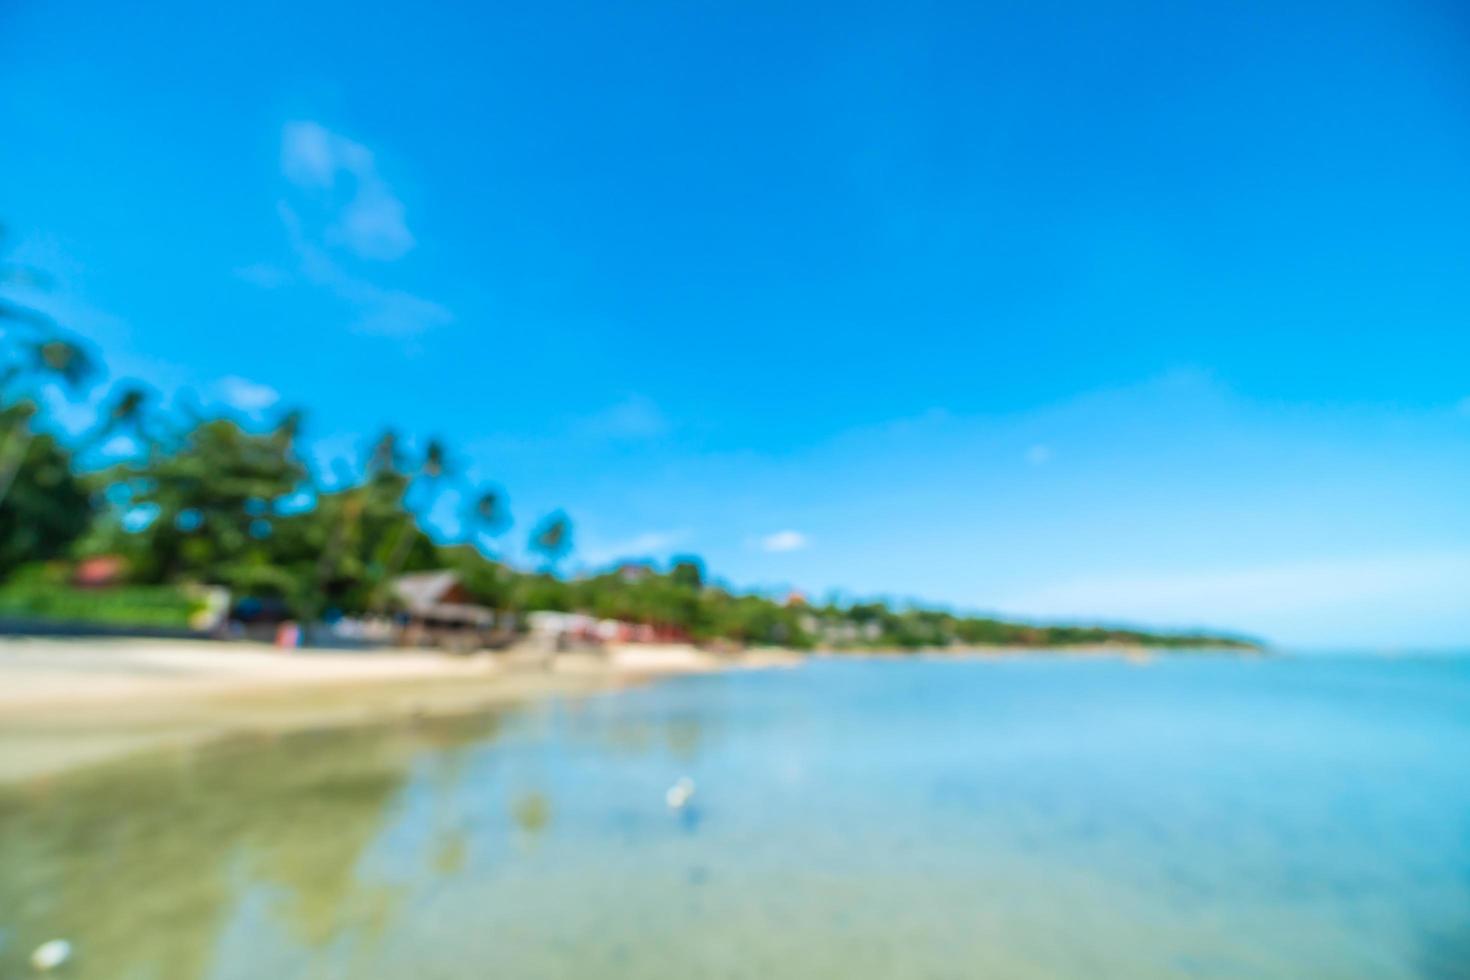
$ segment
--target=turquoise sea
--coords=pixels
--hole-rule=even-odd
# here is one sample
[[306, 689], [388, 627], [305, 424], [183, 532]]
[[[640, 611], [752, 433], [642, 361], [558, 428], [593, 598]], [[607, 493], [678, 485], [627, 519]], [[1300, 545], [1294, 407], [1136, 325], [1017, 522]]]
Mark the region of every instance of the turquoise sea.
[[[64, 976], [108, 978], [485, 977], [731, 978], [1154, 977], [1470, 977], [1470, 658], [1176, 656], [1149, 662], [1041, 656], [1000, 660], [820, 659], [802, 668], [682, 678], [608, 695], [542, 702], [483, 716], [349, 731], [241, 738], [205, 749], [154, 755], [0, 792], [0, 977], [28, 976], [30, 949], [57, 936], [74, 944]], [[683, 776], [697, 787], [686, 807], [671, 810], [664, 793]]]

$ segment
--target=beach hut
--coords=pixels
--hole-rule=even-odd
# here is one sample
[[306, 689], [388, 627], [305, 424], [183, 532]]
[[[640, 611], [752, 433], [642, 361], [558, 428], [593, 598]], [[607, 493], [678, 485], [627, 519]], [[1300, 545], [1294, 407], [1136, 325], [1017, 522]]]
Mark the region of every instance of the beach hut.
[[495, 644], [495, 614], [489, 608], [476, 604], [455, 573], [443, 570], [405, 574], [392, 581], [392, 597], [403, 618], [398, 642], [405, 646], [437, 646], [460, 650], [473, 650]]

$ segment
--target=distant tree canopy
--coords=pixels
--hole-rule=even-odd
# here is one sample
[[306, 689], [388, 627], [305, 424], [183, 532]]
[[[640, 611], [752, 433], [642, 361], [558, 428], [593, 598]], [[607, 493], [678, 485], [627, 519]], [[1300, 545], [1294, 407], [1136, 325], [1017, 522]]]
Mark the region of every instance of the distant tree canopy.
[[147, 523], [135, 532], [135, 574], [147, 581], [168, 581], [185, 575], [240, 587], [269, 584], [284, 573], [275, 563], [281, 549], [273, 539], [282, 521], [281, 503], [299, 488], [306, 470], [290, 453], [289, 434], [281, 427], [264, 434], [251, 434], [229, 419], [215, 419], [203, 423], [187, 433], [174, 452], [154, 454], [141, 463], [122, 465], [113, 471], [109, 488], [133, 509], [147, 515]]
[[[18, 464], [18, 469], [9, 492], [0, 504], [0, 579], [27, 563], [62, 557], [89, 530], [95, 515], [91, 493], [73, 471], [70, 453], [50, 435], [43, 434], [33, 437]], [[7, 434], [13, 434], [20, 423], [17, 416], [26, 412], [28, 407], [11, 405], [0, 410], [0, 425]]]
[[[94, 516], [91, 495], [74, 473], [72, 453], [51, 434], [37, 428], [46, 389], [74, 397], [85, 392], [97, 376], [99, 368], [85, 346], [40, 312], [0, 295], [0, 578], [25, 564], [60, 556], [88, 530]], [[44, 284], [47, 278], [38, 271], [8, 263], [0, 263], [0, 287]]]
[[[571, 577], [561, 571], [574, 546], [573, 521], [559, 509], [544, 517], [529, 533], [526, 550], [541, 562], [538, 571], [519, 570], [492, 556], [512, 522], [507, 496], [497, 487], [469, 483], [445, 443], [430, 438], [417, 453], [391, 429], [377, 438], [355, 462], [336, 466], [330, 480], [310, 465], [301, 448], [304, 415], [288, 411], [271, 426], [247, 426], [233, 418], [162, 409], [136, 384], [120, 382], [95, 403], [103, 406], [89, 431], [65, 433], [44, 415], [49, 399], [99, 395], [101, 366], [85, 347], [42, 315], [0, 296], [0, 584], [29, 565], [101, 554], [122, 556], [133, 585], [220, 583], [238, 595], [277, 599], [300, 618], [388, 611], [393, 579], [407, 571], [450, 568], [477, 602], [503, 611], [563, 610], [646, 625], [697, 640], [841, 649], [906, 649], [996, 645], [1031, 646], [1119, 643], [1163, 645], [1246, 644], [1216, 637], [1149, 634], [1095, 627], [1037, 626], [872, 601], [815, 606], [732, 589], [709, 578], [701, 560], [691, 555], [676, 556], [663, 570], [647, 563]], [[449, 491], [461, 502], [458, 531], [429, 534], [427, 517]], [[21, 274], [0, 264], [0, 287]], [[79, 456], [109, 465], [80, 468]], [[119, 437], [127, 448], [121, 453], [107, 449]]]
[[[94, 554], [123, 555], [133, 582], [143, 584], [194, 582], [225, 585], [238, 595], [278, 598], [299, 618], [384, 611], [388, 583], [405, 571], [452, 569], [475, 601], [504, 611], [562, 610], [656, 627], [694, 640], [839, 649], [911, 649], [962, 646], [1046, 646], [1115, 643], [1181, 646], [1217, 642], [1215, 638], [1164, 636], [1101, 628], [1035, 626], [876, 602], [813, 605], [742, 592], [709, 580], [698, 557], [679, 555], [662, 569], [646, 563], [568, 577], [556, 570], [572, 551], [572, 521], [561, 511], [544, 518], [529, 535], [528, 548], [543, 564], [539, 571], [518, 570], [490, 556], [480, 543], [509, 523], [503, 492], [484, 490], [464, 519], [464, 533], [436, 542], [423, 522], [452, 477], [443, 468], [401, 467], [394, 436], [378, 440], [355, 479], [325, 487], [298, 453], [300, 417], [293, 415], [262, 431], [250, 431], [231, 418], [201, 419], [173, 439], [101, 471], [78, 473], [64, 444], [49, 434], [33, 435], [12, 491], [0, 505], [0, 578], [29, 562]], [[19, 407], [0, 412], [0, 423], [14, 427]]]
[[704, 583], [704, 576], [703, 563], [696, 557], [685, 555], [673, 557], [669, 576], [678, 584], [687, 588], [700, 589]]
[[542, 520], [531, 533], [528, 546], [532, 552], [541, 556], [546, 570], [554, 570], [572, 549], [572, 527], [569, 518], [559, 510]]

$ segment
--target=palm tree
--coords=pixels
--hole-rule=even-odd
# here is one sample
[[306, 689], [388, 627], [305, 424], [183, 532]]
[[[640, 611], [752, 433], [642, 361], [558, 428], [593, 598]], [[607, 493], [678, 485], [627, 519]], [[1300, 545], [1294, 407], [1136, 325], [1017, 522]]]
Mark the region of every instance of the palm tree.
[[[58, 331], [52, 318], [41, 312], [0, 298], [0, 337], [10, 334], [9, 326], [14, 325], [22, 331], [20, 343], [5, 357], [8, 362], [0, 372], [0, 408], [7, 388], [23, 377], [32, 376], [42, 383], [53, 382], [74, 394], [86, 389], [99, 367], [85, 348]], [[30, 405], [14, 413], [14, 424], [8, 427], [0, 444], [0, 505], [4, 501], [26, 457], [35, 434], [30, 425], [36, 411], [34, 399], [28, 399]], [[47, 279], [35, 270], [7, 263], [0, 265], [0, 285], [9, 283], [44, 287]], [[0, 242], [6, 230], [0, 225]]]
[[447, 449], [439, 439], [430, 439], [426, 447], [420, 471], [421, 475], [430, 482], [432, 486], [437, 486], [438, 481], [446, 474], [447, 466]]
[[572, 550], [572, 527], [570, 519], [564, 512], [558, 510], [549, 515], [532, 531], [528, 544], [531, 551], [543, 557], [545, 570], [552, 572], [563, 557]]
[[105, 413], [82, 443], [82, 449], [103, 445], [112, 435], [125, 433], [146, 444], [150, 441], [150, 433], [145, 420], [145, 411], [149, 398], [148, 392], [138, 385], [125, 385], [115, 395]]
[[[44, 383], [51, 380], [75, 395], [86, 388], [97, 369], [96, 363], [80, 344], [60, 336], [32, 342], [29, 346], [29, 373]], [[15, 422], [6, 432], [0, 448], [0, 505], [4, 501], [24, 461], [35, 435], [30, 423], [36, 411], [32, 400], [27, 408], [18, 413]], [[12, 371], [6, 380], [12, 380], [19, 375]]]
[[370, 475], [380, 475], [397, 472], [400, 467], [400, 455], [397, 436], [392, 430], [385, 430], [373, 444], [367, 465]]
[[83, 389], [98, 371], [98, 366], [88, 351], [78, 343], [59, 336], [50, 337], [30, 343], [30, 351], [33, 371], [42, 375], [48, 374], [75, 394]]
[[[414, 515], [405, 502], [403, 520], [383, 568], [383, 572], [374, 604], [380, 609], [385, 605], [392, 582], [397, 577], [415, 542], [416, 521]], [[443, 442], [437, 439], [430, 439], [427, 444], [416, 475], [417, 479], [424, 481], [428, 489], [428, 498], [423, 509], [425, 513], [431, 511], [440, 484], [450, 469], [447, 450]], [[411, 486], [404, 490], [405, 501]]]
[[293, 448], [300, 436], [305, 420], [305, 413], [298, 409], [292, 409], [284, 414], [273, 431], [274, 438], [284, 449], [289, 450]]
[[[30, 330], [52, 330], [55, 322], [48, 316], [36, 310], [0, 298], [0, 326], [8, 321]], [[37, 270], [7, 262], [0, 264], [0, 283], [45, 288], [50, 284], [49, 278]], [[4, 226], [0, 224], [0, 244], [4, 240], [6, 233]]]
[[467, 531], [465, 543], [470, 543], [479, 538], [487, 537], [494, 538], [503, 533], [512, 524], [505, 495], [497, 489], [483, 490], [468, 510], [464, 524]]

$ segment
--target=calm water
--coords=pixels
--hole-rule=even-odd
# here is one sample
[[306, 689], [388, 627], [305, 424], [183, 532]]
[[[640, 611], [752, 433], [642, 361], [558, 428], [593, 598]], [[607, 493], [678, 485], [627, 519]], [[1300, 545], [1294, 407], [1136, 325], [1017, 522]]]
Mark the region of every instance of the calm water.
[[[28, 952], [45, 938], [70, 937], [77, 951], [65, 975], [102, 978], [481, 977], [1450, 977], [1470, 974], [1470, 660], [1212, 659], [1154, 661], [822, 661], [801, 670], [683, 679], [632, 692], [535, 706], [455, 723], [236, 742], [21, 787], [0, 797], [0, 977], [25, 976]], [[693, 805], [680, 814], [666, 808], [663, 791], [686, 773], [698, 783]]]

